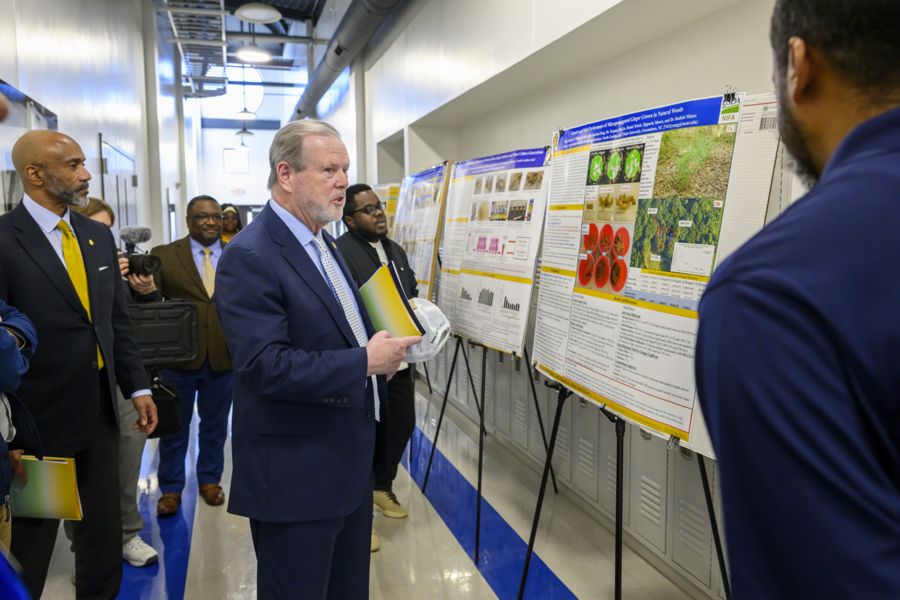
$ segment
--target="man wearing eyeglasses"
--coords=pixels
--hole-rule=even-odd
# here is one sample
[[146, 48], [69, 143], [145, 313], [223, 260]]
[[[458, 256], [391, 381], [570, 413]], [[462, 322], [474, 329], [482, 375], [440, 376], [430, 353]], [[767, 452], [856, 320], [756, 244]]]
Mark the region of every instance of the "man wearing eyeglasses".
[[[399, 245], [388, 238], [387, 223], [383, 204], [369, 185], [362, 183], [347, 187], [343, 218], [348, 231], [337, 240], [338, 247], [344, 256], [357, 285], [363, 285], [384, 263], [393, 262], [407, 297], [417, 297], [418, 293], [416, 278], [409, 264], [407, 255]], [[414, 380], [409, 366], [403, 363], [400, 370], [388, 382], [389, 459], [390, 471], [384, 478], [374, 483], [374, 506], [388, 518], [405, 518], [408, 510], [400, 504], [392, 489], [392, 485], [403, 452], [415, 426], [414, 393]], [[378, 542], [373, 534], [372, 551], [377, 550]]]
[[185, 484], [185, 457], [189, 441], [190, 422], [194, 411], [195, 395], [200, 419], [199, 432], [199, 448], [196, 471], [200, 494], [208, 505], [217, 506], [224, 504], [225, 495], [219, 483], [224, 467], [224, 444], [227, 433], [227, 420], [232, 401], [233, 380], [231, 359], [214, 303], [214, 285], [216, 268], [223, 249], [221, 239], [223, 216], [220, 204], [213, 197], [203, 195], [193, 198], [187, 206], [188, 237], [155, 248], [151, 251], [161, 259], [162, 267], [156, 278], [156, 285], [166, 297], [195, 302], [197, 309], [197, 356], [194, 361], [175, 365], [161, 372], [162, 381], [177, 392], [182, 404], [182, 429], [177, 433], [162, 437], [159, 444], [160, 458], [158, 473], [161, 496], [157, 504], [157, 515], [162, 516], [178, 513], [182, 490]]

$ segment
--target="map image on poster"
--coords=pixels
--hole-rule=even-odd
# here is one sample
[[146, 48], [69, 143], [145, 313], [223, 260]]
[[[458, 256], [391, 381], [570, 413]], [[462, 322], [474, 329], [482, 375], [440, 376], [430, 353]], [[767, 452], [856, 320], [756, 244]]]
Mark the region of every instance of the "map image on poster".
[[663, 435], [675, 435], [699, 451], [710, 453], [696, 399], [693, 366], [698, 301], [709, 279], [724, 237], [731, 249], [763, 225], [778, 144], [778, 133], [771, 127], [774, 98], [767, 94], [745, 98], [713, 97], [666, 106], [600, 121], [560, 132], [554, 143], [543, 246], [534, 342], [534, 362], [540, 371], [586, 398], [602, 404], [626, 418]]
[[382, 202], [384, 207], [388, 230], [388, 236], [392, 239], [396, 237], [394, 234], [394, 226], [396, 218], [397, 207], [400, 190], [400, 184], [385, 184], [373, 186], [373, 190]]
[[445, 175], [449, 169], [449, 165], [442, 164], [408, 177], [404, 178], [399, 194], [393, 230], [393, 238], [406, 252], [412, 269], [416, 276], [419, 289], [419, 297], [431, 300], [436, 271], [438, 245], [440, 238], [442, 219], [442, 212], [446, 187]]

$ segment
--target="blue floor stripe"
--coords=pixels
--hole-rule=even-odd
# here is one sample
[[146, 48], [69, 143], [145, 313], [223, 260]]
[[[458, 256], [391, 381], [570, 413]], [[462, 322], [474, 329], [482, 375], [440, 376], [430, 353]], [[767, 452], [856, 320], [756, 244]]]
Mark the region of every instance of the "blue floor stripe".
[[[195, 474], [196, 444], [191, 444], [186, 459], [186, 485], [183, 491], [181, 509], [174, 515], [158, 519], [156, 512], [156, 504], [161, 492], [157, 489], [150, 493], [142, 493], [138, 500], [139, 510], [145, 525], [139, 536], [156, 550], [160, 556], [158, 564], [139, 568], [124, 563], [123, 578], [118, 599], [123, 600], [180, 600], [184, 598], [198, 488]], [[150, 473], [155, 474], [158, 464], [158, 452], [151, 453], [145, 446], [140, 477], [145, 480]], [[191, 437], [196, 441], [196, 415], [192, 423]]]
[[[486, 581], [501, 600], [517, 598], [527, 544], [486, 500], [482, 499], [482, 512], [480, 561], [477, 567]], [[470, 558], [474, 555], [477, 490], [438, 449], [433, 462], [426, 496]], [[525, 597], [538, 599], [572, 599], [577, 598], [535, 553], [530, 564]], [[418, 427], [414, 430], [412, 444], [412, 470], [407, 459], [406, 465], [415, 482], [421, 487], [433, 443]], [[491, 485], [487, 478], [484, 485]]]

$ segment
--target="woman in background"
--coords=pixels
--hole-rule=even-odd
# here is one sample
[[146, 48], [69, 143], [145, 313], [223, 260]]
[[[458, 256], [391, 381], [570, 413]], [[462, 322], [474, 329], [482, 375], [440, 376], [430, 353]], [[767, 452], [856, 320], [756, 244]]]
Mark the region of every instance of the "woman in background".
[[223, 220], [223, 228], [221, 236], [222, 243], [225, 244], [231, 240], [242, 228], [242, 224], [239, 212], [233, 204], [225, 203], [222, 204]]

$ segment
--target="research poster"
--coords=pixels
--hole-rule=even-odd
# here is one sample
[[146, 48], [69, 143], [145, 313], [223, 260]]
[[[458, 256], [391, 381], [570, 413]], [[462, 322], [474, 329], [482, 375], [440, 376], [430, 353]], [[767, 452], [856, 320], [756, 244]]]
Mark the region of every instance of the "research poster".
[[404, 178], [399, 194], [394, 224], [394, 241], [401, 245], [407, 254], [418, 283], [419, 297], [431, 300], [437, 266], [438, 250], [443, 213], [444, 198], [446, 193], [447, 175], [451, 166], [448, 162]]
[[680, 103], [604, 120], [560, 132], [554, 142], [551, 164], [551, 183], [542, 252], [533, 359], [539, 371], [628, 419], [664, 435], [673, 435], [698, 451], [712, 455], [696, 399], [693, 364], [698, 302], [717, 262], [758, 230], [764, 223], [778, 144], [776, 103], [773, 95], [714, 97]]
[[373, 190], [382, 202], [384, 206], [389, 238], [394, 239], [394, 225], [396, 218], [397, 206], [400, 193], [400, 184], [390, 183], [392, 184], [374, 185]]
[[540, 243], [549, 182], [547, 175], [548, 148], [537, 148], [510, 152], [466, 161], [454, 165], [449, 187], [445, 220], [439, 305], [450, 318], [455, 333], [499, 351], [522, 356], [534, 282], [534, 270]]

